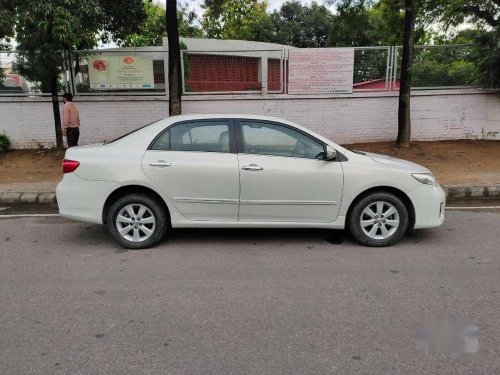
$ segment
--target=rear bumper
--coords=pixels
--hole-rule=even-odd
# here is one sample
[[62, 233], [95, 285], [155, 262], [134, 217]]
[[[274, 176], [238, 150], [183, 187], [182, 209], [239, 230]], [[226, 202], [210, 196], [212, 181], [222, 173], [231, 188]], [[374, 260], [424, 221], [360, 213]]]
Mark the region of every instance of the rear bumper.
[[79, 177], [74, 173], [69, 173], [64, 175], [62, 181], [57, 185], [56, 192], [57, 200], [59, 208], [59, 212], [62, 217], [68, 218], [80, 221], [102, 224], [102, 214], [105, 202], [108, 196], [118, 187], [117, 183], [106, 181], [98, 181], [86, 180]]
[[423, 185], [422, 185], [408, 194], [414, 206], [415, 212], [415, 222], [414, 229], [436, 227], [442, 225], [445, 218], [445, 213], [446, 195], [443, 189], [439, 186]]

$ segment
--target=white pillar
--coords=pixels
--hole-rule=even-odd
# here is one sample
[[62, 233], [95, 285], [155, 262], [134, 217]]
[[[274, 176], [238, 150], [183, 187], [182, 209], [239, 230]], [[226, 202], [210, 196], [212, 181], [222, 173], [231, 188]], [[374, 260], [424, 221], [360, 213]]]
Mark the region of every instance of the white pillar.
[[169, 91], [168, 72], [168, 39], [167, 37], [163, 37], [163, 47], [164, 65], [165, 85], [165, 95], [169, 97]]
[[262, 95], [267, 95], [268, 93], [268, 57], [266, 56], [262, 56], [261, 58], [260, 65], [260, 69], [259, 73], [262, 86]]

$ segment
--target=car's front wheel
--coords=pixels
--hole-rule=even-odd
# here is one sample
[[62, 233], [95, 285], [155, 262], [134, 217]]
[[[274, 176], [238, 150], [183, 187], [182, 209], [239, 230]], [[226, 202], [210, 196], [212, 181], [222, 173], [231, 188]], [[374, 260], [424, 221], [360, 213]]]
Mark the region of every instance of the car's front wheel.
[[161, 204], [147, 195], [139, 194], [130, 194], [117, 199], [111, 206], [108, 214], [107, 223], [108, 229], [115, 240], [125, 247], [131, 249], [141, 249], [148, 248], [155, 245], [161, 241], [166, 233], [168, 225], [167, 213]]
[[355, 239], [362, 244], [369, 246], [389, 246], [400, 240], [407, 230], [409, 223], [409, 218], [408, 211], [404, 203], [396, 196], [392, 194], [384, 192], [376, 192], [366, 196], [356, 203], [350, 213], [348, 220], [348, 224], [350, 231]]

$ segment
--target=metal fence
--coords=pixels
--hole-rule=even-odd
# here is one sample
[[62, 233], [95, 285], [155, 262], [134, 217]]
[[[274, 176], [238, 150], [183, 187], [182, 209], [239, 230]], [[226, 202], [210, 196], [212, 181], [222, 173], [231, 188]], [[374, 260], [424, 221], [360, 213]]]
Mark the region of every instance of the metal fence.
[[196, 51], [182, 50], [183, 94], [224, 94], [247, 93], [284, 93], [285, 85], [285, 50], [224, 51]]
[[[46, 95], [50, 93], [46, 70], [46, 66], [57, 66], [57, 92], [71, 92], [77, 95], [164, 95], [168, 93], [167, 77], [168, 73], [168, 52], [161, 47], [144, 47], [111, 50], [58, 52], [43, 59], [39, 55], [10, 51], [0, 51], [0, 96], [27, 96]], [[182, 83], [184, 95], [215, 94], [284, 94], [288, 92], [288, 81], [289, 71], [288, 56], [290, 49], [271, 50], [219, 51], [182, 50]], [[478, 46], [464, 45], [441, 45], [437, 46], [416, 46], [412, 75], [412, 88], [417, 89], [448, 89], [481, 86], [481, 72], [478, 67], [482, 52]], [[354, 47], [353, 92], [374, 91], [399, 91], [399, 81], [402, 46]], [[118, 65], [121, 70], [118, 76], [114, 70]]]
[[392, 48], [390, 47], [356, 47], [354, 50], [354, 64], [353, 87], [353, 91], [386, 91], [390, 89], [391, 60]]
[[[436, 89], [455, 88], [480, 87], [482, 78], [478, 63], [481, 59], [481, 50], [478, 46], [468, 45], [441, 45], [437, 46], [415, 46], [414, 60], [412, 68], [412, 89]], [[395, 47], [395, 59], [397, 68], [394, 74], [394, 89], [398, 90], [399, 86], [397, 78], [400, 74], [400, 70], [402, 54], [402, 47]]]

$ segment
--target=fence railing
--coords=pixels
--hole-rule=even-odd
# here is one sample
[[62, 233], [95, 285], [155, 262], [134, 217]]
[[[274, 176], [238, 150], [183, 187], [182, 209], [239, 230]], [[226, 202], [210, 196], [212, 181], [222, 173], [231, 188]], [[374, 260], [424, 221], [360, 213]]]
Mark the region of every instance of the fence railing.
[[183, 74], [183, 94], [225, 94], [248, 93], [284, 93], [285, 85], [285, 50], [226, 51], [195, 51], [183, 50], [181, 59]]
[[[49, 95], [51, 90], [49, 77], [55, 69], [49, 71], [47, 67], [56, 67], [58, 93], [71, 92], [77, 95], [168, 95], [168, 52], [161, 47], [134, 48], [88, 51], [70, 51], [56, 52], [50, 56], [11, 51], [0, 51], [0, 96], [26, 96]], [[288, 94], [289, 54], [293, 49], [284, 49], [271, 50], [181, 51], [183, 95], [216, 94]], [[482, 76], [478, 66], [481, 56], [480, 47], [471, 45], [441, 45], [437, 46], [416, 46], [412, 74], [412, 89], [449, 89], [469, 87], [480, 87]], [[355, 47], [352, 92], [377, 91], [398, 91], [402, 48], [397, 46], [371, 47]]]
[[[414, 59], [412, 69], [412, 89], [437, 89], [456, 88], [477, 87], [481, 87], [481, 72], [477, 64], [481, 59], [481, 50], [478, 46], [466, 45], [440, 45], [438, 46], [415, 46]], [[395, 47], [395, 57], [397, 69], [394, 73], [395, 77], [399, 77], [401, 64], [402, 52], [402, 47]], [[399, 85], [395, 85], [394, 89], [399, 90]]]

